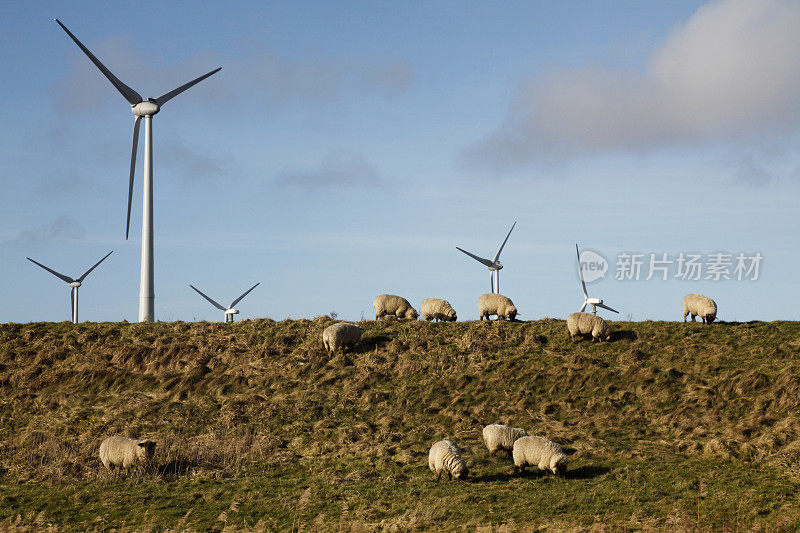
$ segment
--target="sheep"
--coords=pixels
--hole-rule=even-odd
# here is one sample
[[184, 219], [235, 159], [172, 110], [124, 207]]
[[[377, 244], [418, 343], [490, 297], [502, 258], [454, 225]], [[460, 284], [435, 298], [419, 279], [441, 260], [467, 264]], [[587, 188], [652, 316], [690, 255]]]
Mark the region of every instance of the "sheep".
[[683, 299], [682, 304], [684, 322], [686, 322], [687, 315], [691, 314], [692, 321], [695, 322], [695, 317], [700, 316], [702, 321], [707, 324], [711, 323], [716, 319], [717, 311], [717, 306], [715, 302], [706, 296], [695, 293], [686, 295]]
[[387, 315], [394, 315], [398, 318], [410, 318], [416, 320], [419, 316], [417, 312], [406, 299], [399, 296], [387, 294], [383, 294], [376, 297], [373, 302], [373, 306], [375, 310], [377, 320]]
[[127, 468], [140, 464], [145, 465], [150, 463], [153, 459], [156, 442], [148, 439], [132, 439], [121, 436], [113, 436], [104, 440], [99, 447], [99, 457], [106, 469], [110, 470], [115, 466], [121, 466]]
[[562, 475], [566, 472], [569, 462], [568, 458], [559, 445], [542, 437], [536, 436], [526, 436], [518, 439], [514, 442], [512, 454], [514, 463], [514, 474], [525, 473], [525, 466], [535, 466], [542, 470], [548, 471], [558, 476]]
[[446, 472], [451, 481], [454, 477], [461, 480], [466, 479], [469, 470], [461, 457], [461, 452], [458, 446], [452, 440], [441, 440], [432, 445], [429, 454], [429, 466], [430, 470], [436, 473], [436, 481], [439, 482], [442, 472]]
[[327, 327], [322, 334], [322, 338], [325, 349], [331, 355], [340, 347], [344, 352], [344, 348], [349, 346], [351, 347], [356, 345], [360, 339], [362, 334], [362, 330], [354, 324], [346, 322], [340, 322]]
[[489, 320], [489, 315], [497, 315], [498, 319], [505, 318], [514, 321], [518, 312], [512, 301], [508, 297], [498, 294], [488, 293], [480, 296], [478, 303], [480, 319], [484, 319]]
[[507, 452], [509, 457], [512, 455], [513, 445], [516, 440], [524, 436], [528, 436], [528, 434], [523, 428], [513, 428], [505, 425], [497, 424], [491, 424], [483, 427], [483, 440], [489, 452], [490, 456], [494, 456], [496, 452], [502, 450]]
[[567, 326], [570, 338], [575, 343], [575, 336], [591, 334], [593, 341], [601, 340], [610, 341], [611, 337], [611, 332], [610, 328], [604, 319], [593, 314], [582, 312], [577, 312], [569, 315], [567, 319]]
[[421, 302], [421, 310], [422, 318], [427, 321], [435, 320], [438, 321], [442, 320], [450, 322], [458, 320], [456, 312], [448, 301], [435, 298], [427, 298]]

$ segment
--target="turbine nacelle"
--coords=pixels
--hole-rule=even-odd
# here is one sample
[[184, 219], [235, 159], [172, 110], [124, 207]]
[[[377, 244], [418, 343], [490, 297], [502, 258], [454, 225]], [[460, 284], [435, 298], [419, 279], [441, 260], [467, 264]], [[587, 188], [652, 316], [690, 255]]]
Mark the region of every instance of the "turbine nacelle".
[[603, 302], [603, 300], [598, 298], [586, 298], [586, 303], [593, 305], [602, 304]]
[[72, 281], [74, 282], [70, 282], [69, 285], [72, 288], [77, 288], [81, 286], [83, 282], [79, 281]]
[[228, 309], [225, 312], [226, 315], [230, 315], [239, 314], [239, 310], [232, 308]]
[[144, 101], [131, 106], [133, 114], [138, 117], [152, 116], [156, 114], [160, 111], [160, 106], [152, 99], [147, 100], [149, 101]]

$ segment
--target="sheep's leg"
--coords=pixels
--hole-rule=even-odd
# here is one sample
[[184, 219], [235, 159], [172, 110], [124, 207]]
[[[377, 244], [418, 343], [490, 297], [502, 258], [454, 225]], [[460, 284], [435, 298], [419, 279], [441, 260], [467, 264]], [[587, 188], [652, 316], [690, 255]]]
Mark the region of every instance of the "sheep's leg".
[[452, 474], [449, 470], [448, 472], [448, 477], [449, 481], [452, 481]]
[[691, 318], [692, 322], [696, 322], [695, 317], [696, 319], [696, 315], [692, 314], [691, 313]]
[[440, 481], [441, 471], [442, 470], [437, 470], [436, 482], [438, 483]]

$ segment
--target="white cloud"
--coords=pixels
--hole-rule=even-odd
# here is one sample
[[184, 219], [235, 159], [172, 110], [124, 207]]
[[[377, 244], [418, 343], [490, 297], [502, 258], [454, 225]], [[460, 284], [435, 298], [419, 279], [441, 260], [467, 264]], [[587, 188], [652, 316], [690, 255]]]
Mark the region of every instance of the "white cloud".
[[467, 150], [467, 159], [497, 168], [509, 167], [534, 161], [539, 162], [595, 153], [643, 151], [671, 146], [688, 146], [729, 141], [733, 139], [775, 137], [797, 128], [800, 116], [800, 3], [796, 0], [718, 0], [701, 7], [686, 23], [676, 27], [661, 46], [652, 53], [643, 72], [635, 73], [591, 68], [569, 71], [553, 71], [522, 86], [510, 108], [507, 118], [496, 131]]

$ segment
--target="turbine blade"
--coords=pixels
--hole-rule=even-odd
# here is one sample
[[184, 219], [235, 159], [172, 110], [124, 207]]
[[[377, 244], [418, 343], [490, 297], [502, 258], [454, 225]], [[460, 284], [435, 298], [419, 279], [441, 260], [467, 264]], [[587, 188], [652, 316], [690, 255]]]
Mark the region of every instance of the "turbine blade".
[[516, 224], [516, 221], [515, 221], [502, 244], [500, 248], [495, 256], [493, 262], [497, 262], [502, 251], [508, 239]]
[[578, 268], [583, 290], [583, 292], [586, 298], [588, 298], [588, 294], [587, 290], [582, 274], [582, 268], [580, 262], [580, 254], [578, 249], [578, 245], [576, 243], [576, 252], [578, 260]]
[[82, 282], [86, 277], [92, 271], [109, 256], [114, 252], [112, 251], [111, 251], [90, 268], [81, 276], [77, 279], [77, 281]]
[[479, 257], [458, 247], [455, 248], [462, 252], [488, 267], [492, 267], [494, 265], [493, 264], [490, 260]]
[[77, 281], [72, 278], [57, 272], [42, 264], [28, 257], [25, 258], [51, 273], [57, 277], [68, 283], [73, 283], [71, 282]]
[[240, 296], [231, 303], [230, 308], [232, 308], [238, 303], [248, 294], [260, 284], [260, 283], [261, 282], [257, 283]]
[[122, 82], [103, 65], [58, 19], [54, 19], [88, 57], [107, 78], [131, 105], [131, 107], [143, 101], [143, 98], [134, 90]]
[[597, 307], [600, 307], [606, 309], [615, 313], [619, 314], [619, 312], [608, 306], [604, 304], [597, 304]]
[[160, 96], [155, 99], [156, 104], [160, 107], [164, 105], [168, 101], [179, 94], [183, 92], [212, 75], [220, 71], [222, 67], [218, 67], [218, 68], [203, 75], [171, 91]]
[[588, 301], [585, 301], [582, 307], [580, 308], [579, 312], [584, 312], [588, 304]]
[[223, 311], [226, 311], [227, 309], [211, 298], [190, 284], [190, 287], [193, 289], [213, 305], [217, 308]]
[[141, 117], [137, 115], [135, 119], [133, 134], [133, 139], [131, 161], [129, 184], [129, 190], [127, 208], [126, 233], [126, 241], [129, 235], [130, 221], [133, 189], [134, 185], [135, 165], [138, 146], [138, 141]]

